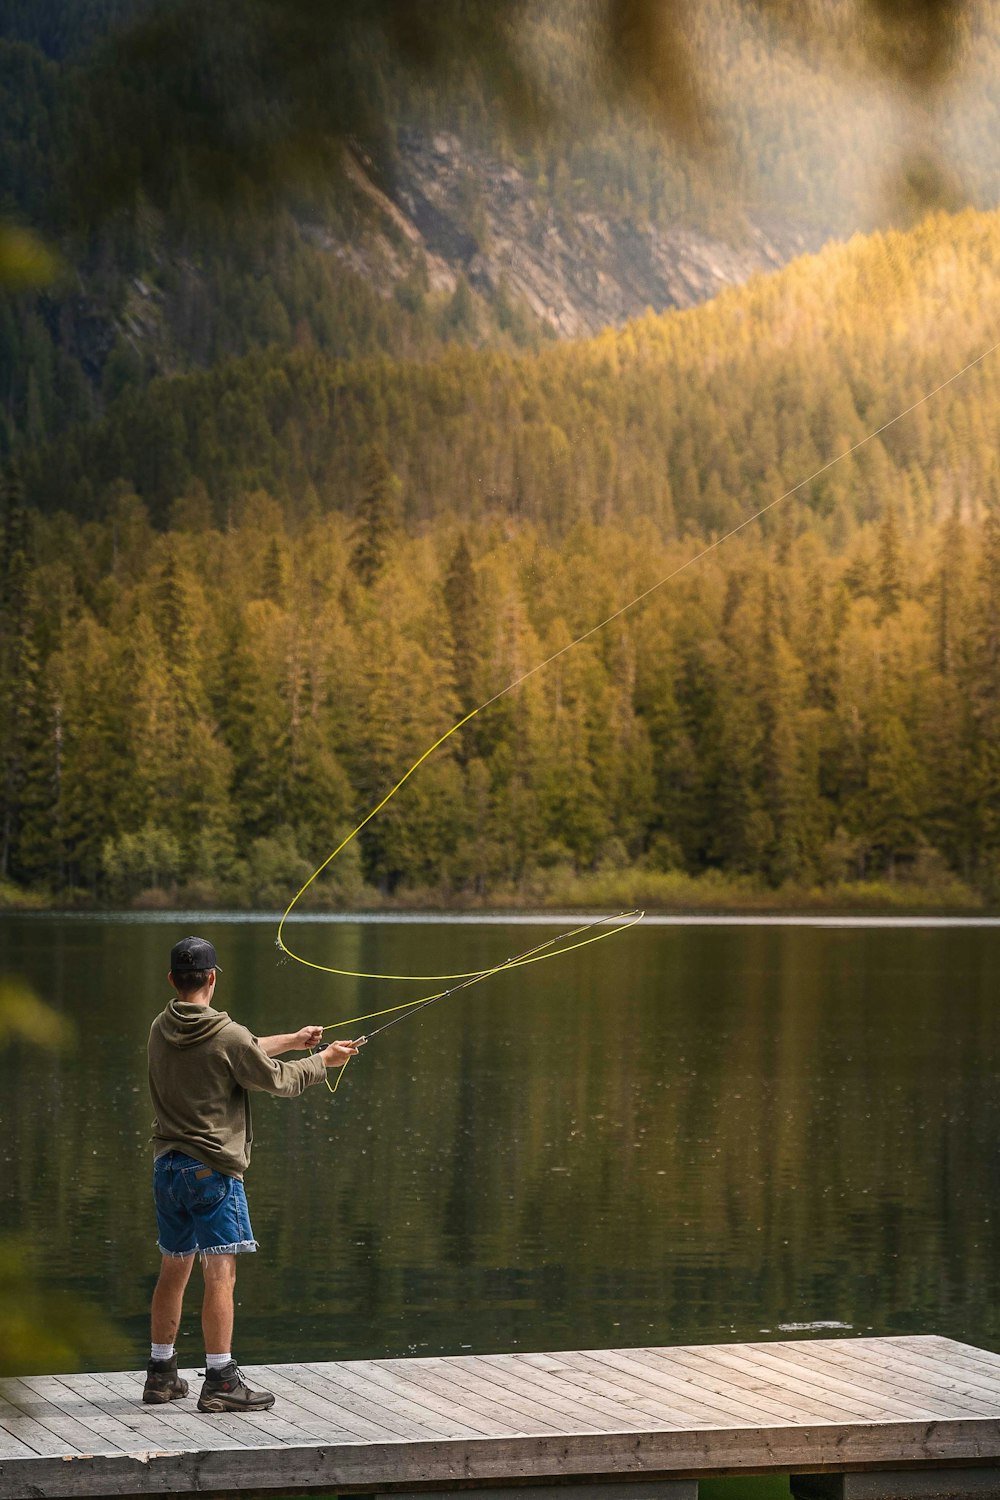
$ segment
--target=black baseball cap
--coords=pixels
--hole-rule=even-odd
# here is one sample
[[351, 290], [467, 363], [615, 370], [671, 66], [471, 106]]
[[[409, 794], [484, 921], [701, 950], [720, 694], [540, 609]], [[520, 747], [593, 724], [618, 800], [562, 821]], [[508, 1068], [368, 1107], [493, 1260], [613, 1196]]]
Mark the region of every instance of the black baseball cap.
[[170, 968], [172, 973], [177, 974], [198, 970], [221, 969], [217, 962], [216, 951], [212, 943], [207, 940], [194, 936], [190, 936], [182, 939], [173, 946], [170, 957]]

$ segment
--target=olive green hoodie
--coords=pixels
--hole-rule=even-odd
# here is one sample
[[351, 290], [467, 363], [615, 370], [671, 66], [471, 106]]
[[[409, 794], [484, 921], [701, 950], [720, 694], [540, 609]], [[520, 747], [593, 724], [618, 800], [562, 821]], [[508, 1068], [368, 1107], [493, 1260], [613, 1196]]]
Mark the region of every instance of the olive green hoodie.
[[318, 1054], [284, 1063], [268, 1056], [248, 1029], [214, 1008], [174, 998], [152, 1024], [148, 1046], [150, 1091], [155, 1113], [152, 1139], [156, 1158], [170, 1150], [179, 1151], [227, 1175], [241, 1177], [250, 1161], [252, 1130], [249, 1090], [257, 1089], [282, 1097], [294, 1097], [325, 1077], [325, 1066]]

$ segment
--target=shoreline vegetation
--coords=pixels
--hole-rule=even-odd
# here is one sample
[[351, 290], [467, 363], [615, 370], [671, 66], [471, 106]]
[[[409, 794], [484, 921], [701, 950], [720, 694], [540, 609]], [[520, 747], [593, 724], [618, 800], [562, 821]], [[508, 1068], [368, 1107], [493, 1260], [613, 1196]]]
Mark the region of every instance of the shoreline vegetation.
[[[533, 881], [518, 889], [499, 889], [483, 895], [430, 888], [384, 894], [372, 887], [354, 890], [346, 900], [343, 892], [309, 892], [296, 907], [297, 914], [351, 912], [361, 917], [369, 913], [432, 911], [475, 913], [599, 910], [613, 911], [640, 908], [652, 914], [798, 914], [991, 915], [997, 909], [956, 876], [936, 873], [926, 880], [912, 878], [841, 881], [827, 885], [786, 884], [775, 888], [751, 876], [737, 876], [712, 871], [695, 877], [682, 872], [620, 871], [587, 874], [559, 873], [547, 882]], [[239, 892], [203, 885], [148, 888], [128, 902], [100, 901], [90, 891], [68, 892], [56, 898], [51, 892], [0, 882], [0, 912], [216, 910], [257, 911], [284, 910], [290, 894], [268, 891], [266, 900], [241, 899]]]

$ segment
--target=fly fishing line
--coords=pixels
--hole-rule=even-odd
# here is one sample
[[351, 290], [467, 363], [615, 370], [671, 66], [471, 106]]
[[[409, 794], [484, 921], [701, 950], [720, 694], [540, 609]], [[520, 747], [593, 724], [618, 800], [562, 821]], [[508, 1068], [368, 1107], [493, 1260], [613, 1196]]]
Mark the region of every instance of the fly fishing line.
[[[391, 1014], [392, 1019], [357, 1039], [355, 1045], [362, 1045], [411, 1014], [507, 970], [523, 966], [557, 944], [608, 923], [619, 924], [593, 936], [557, 949], [553, 956], [558, 956], [588, 946], [627, 929], [643, 919], [643, 911], [636, 909], [613, 917], [603, 916], [565, 933], [560, 934], [520, 954], [509, 957], [493, 967], [472, 973], [464, 977], [463, 982], [436, 993], [379, 1010], [352, 1017], [326, 1025], [323, 1030], [337, 1029]], [[332, 1086], [325, 1080], [330, 1093], [335, 1094], [346, 1069], [346, 1063], [339, 1069], [336, 1083]]]
[[[690, 567], [699, 562], [810, 483], [898, 423], [1000, 349], [1000, 339], [916, 401], [854, 443], [703, 548], [592, 627], [507, 684], [503, 688], [458, 720], [416, 759], [393, 786], [311, 874], [290, 901], [278, 924], [277, 947], [295, 962], [321, 972], [348, 978], [421, 983], [486, 978], [493, 970], [443, 974], [390, 974], [350, 970], [315, 962], [291, 950], [284, 938], [285, 925], [303, 895], [354, 839], [379, 814], [430, 756], [468, 723], [578, 645], [583, 643], [641, 604]], [[524, 956], [500, 967], [519, 967], [559, 956], [559, 951]]]

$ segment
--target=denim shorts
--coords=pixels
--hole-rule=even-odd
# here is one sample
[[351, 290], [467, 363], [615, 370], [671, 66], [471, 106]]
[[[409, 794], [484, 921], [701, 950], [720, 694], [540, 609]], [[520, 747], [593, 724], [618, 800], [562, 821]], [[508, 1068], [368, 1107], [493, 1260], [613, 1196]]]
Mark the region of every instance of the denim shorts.
[[163, 1255], [180, 1259], [199, 1252], [203, 1255], [251, 1252], [257, 1249], [250, 1222], [248, 1207], [242, 1180], [219, 1172], [184, 1154], [172, 1150], [155, 1159], [153, 1171], [153, 1187], [158, 1229], [158, 1247]]

